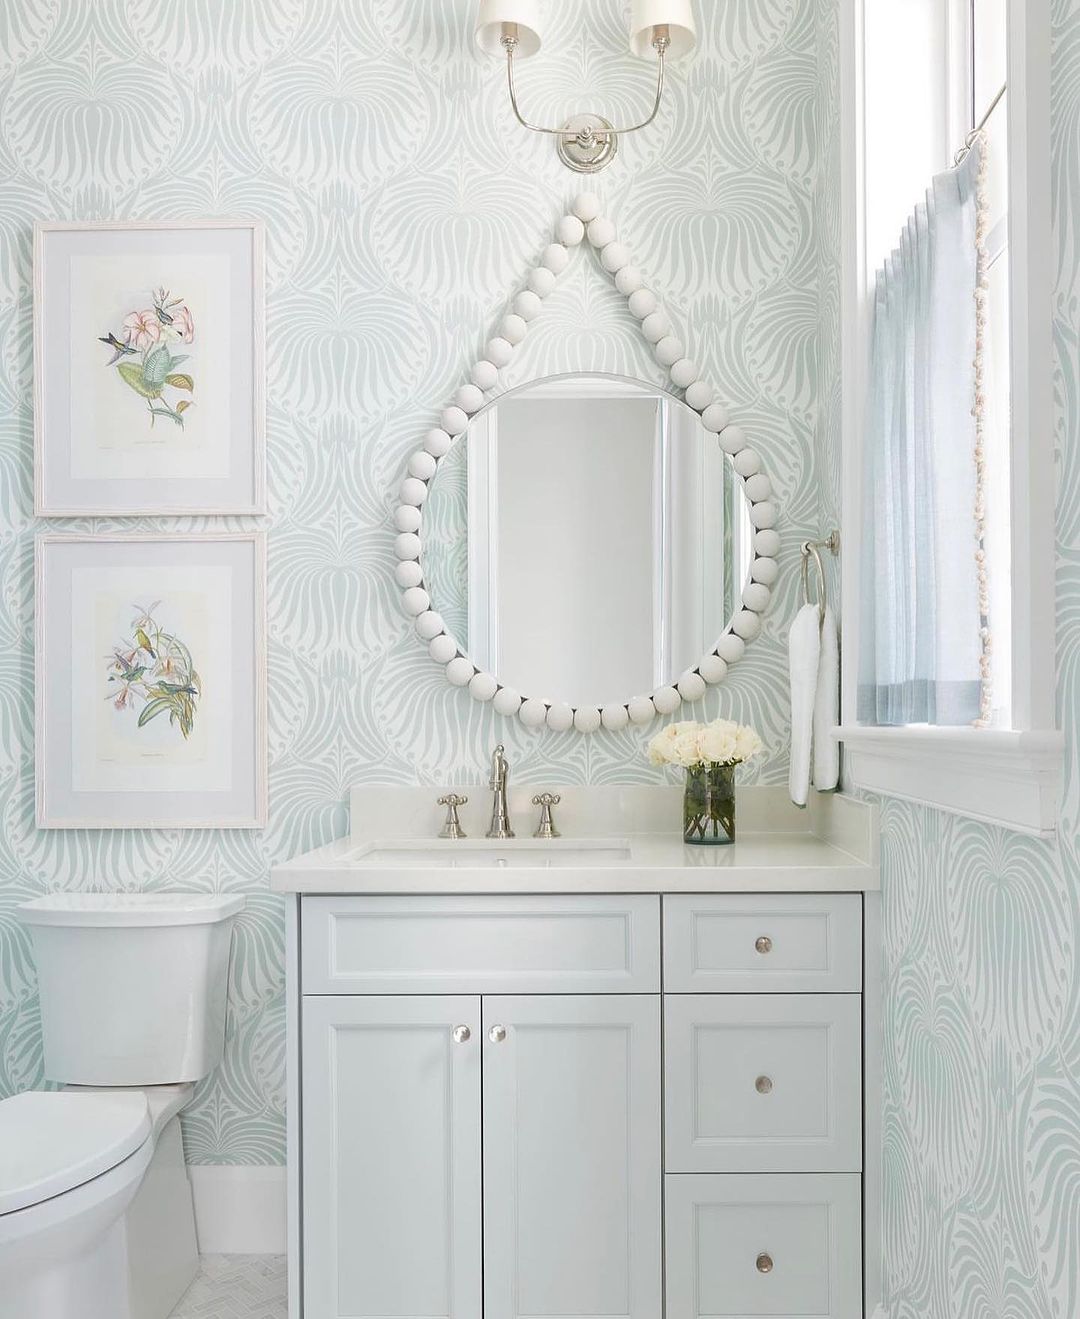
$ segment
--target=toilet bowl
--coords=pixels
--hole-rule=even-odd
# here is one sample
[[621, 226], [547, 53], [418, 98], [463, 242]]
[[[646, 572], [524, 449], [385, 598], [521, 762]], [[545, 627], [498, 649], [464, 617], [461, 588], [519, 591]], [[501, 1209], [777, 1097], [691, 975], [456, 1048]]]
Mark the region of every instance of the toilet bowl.
[[194, 1084], [219, 1062], [224, 1040], [225, 993], [231, 924], [244, 899], [211, 895], [55, 895], [20, 907], [20, 918], [33, 929], [42, 1005], [42, 1027], [48, 1078], [68, 1083], [63, 1090], [26, 1092], [0, 1102], [0, 1319], [165, 1319], [193, 1279], [198, 1259], [191, 1191], [183, 1156], [178, 1114], [192, 1099]]

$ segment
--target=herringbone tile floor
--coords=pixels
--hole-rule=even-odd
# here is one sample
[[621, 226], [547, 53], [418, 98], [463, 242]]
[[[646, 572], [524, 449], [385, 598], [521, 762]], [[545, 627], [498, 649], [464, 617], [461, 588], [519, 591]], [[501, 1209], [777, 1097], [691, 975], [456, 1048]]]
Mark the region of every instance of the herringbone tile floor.
[[202, 1257], [199, 1273], [173, 1313], [171, 1319], [286, 1319], [287, 1310], [286, 1287], [286, 1263], [285, 1256], [207, 1255]]

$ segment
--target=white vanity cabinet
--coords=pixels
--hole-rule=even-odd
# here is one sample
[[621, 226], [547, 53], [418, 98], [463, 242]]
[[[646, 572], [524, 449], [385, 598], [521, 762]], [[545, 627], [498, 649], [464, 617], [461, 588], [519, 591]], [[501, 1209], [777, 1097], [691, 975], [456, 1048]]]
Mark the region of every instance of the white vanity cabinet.
[[858, 894], [634, 894], [303, 896], [297, 899], [294, 931], [300, 1154], [298, 1260], [303, 1283], [294, 1294], [293, 1319], [586, 1319], [621, 1316], [626, 1319], [862, 1318], [862, 897]]

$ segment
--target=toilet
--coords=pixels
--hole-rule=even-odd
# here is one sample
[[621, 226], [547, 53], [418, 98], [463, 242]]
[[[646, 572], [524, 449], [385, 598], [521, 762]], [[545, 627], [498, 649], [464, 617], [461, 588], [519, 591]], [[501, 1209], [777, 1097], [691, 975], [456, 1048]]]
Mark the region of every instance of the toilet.
[[224, 894], [53, 894], [21, 905], [16, 914], [32, 933], [39, 983], [45, 1075], [64, 1089], [26, 1092], [0, 1101], [0, 1319], [165, 1319], [194, 1278], [198, 1257], [191, 1190], [184, 1162], [178, 1116], [193, 1097], [194, 1085], [220, 1062], [224, 1042], [227, 980], [233, 921], [245, 899]]

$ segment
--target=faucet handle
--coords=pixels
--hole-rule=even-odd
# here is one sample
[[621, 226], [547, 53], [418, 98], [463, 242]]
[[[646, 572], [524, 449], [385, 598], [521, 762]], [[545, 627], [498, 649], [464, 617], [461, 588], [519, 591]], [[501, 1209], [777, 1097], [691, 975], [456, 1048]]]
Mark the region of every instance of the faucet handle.
[[450, 839], [464, 839], [466, 836], [461, 826], [458, 815], [458, 808], [467, 803], [469, 797], [451, 793], [438, 797], [437, 804], [447, 807], [447, 817], [438, 837]]
[[548, 839], [560, 837], [560, 833], [554, 826], [552, 815], [552, 807], [558, 804], [561, 800], [560, 795], [549, 792], [545, 792], [535, 795], [532, 799], [533, 804], [541, 807], [540, 821], [533, 837]]

